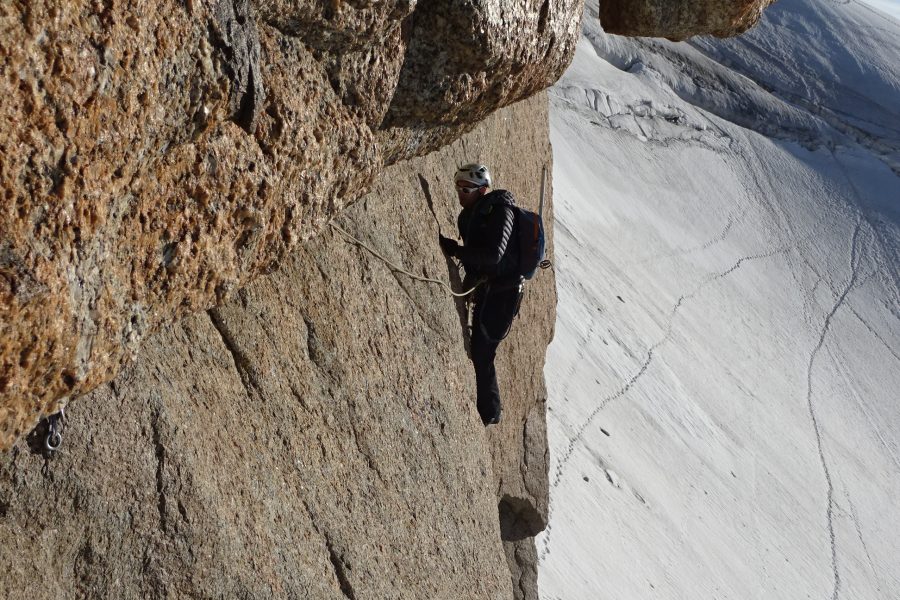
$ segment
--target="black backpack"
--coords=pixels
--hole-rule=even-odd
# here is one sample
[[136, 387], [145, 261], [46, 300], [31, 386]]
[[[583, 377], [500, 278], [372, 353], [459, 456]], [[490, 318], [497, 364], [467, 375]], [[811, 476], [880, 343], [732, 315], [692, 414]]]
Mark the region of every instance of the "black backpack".
[[526, 279], [531, 279], [545, 257], [545, 237], [542, 219], [540, 215], [516, 205], [513, 209], [516, 213], [516, 234], [519, 246], [519, 257], [518, 274]]

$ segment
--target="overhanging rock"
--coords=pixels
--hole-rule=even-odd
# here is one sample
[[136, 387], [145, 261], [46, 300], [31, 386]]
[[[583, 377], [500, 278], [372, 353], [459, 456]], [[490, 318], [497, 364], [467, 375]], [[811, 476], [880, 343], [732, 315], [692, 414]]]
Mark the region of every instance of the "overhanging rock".
[[6, 448], [44, 416], [114, 376], [123, 362], [137, 355], [145, 337], [164, 323], [220, 303], [259, 274], [273, 267], [297, 241], [311, 237], [348, 203], [364, 194], [383, 165], [427, 152], [452, 141], [493, 110], [534, 93], [555, 81], [570, 61], [577, 37], [582, 0], [478, 1], [461, 10], [456, 2], [364, 1], [337, 3], [236, 0], [178, 2], [155, 0], [129, 4], [47, 1], [5, 7], [0, 18], [3, 82], [0, 184], [4, 198], [0, 212], [0, 448]]
[[629, 36], [664, 37], [673, 40], [682, 40], [692, 36], [707, 34], [723, 37], [738, 35], [757, 23], [765, 7], [775, 0], [742, 0], [738, 1], [704, 0], [600, 0], [599, 5], [600, 21], [605, 31], [615, 34]]

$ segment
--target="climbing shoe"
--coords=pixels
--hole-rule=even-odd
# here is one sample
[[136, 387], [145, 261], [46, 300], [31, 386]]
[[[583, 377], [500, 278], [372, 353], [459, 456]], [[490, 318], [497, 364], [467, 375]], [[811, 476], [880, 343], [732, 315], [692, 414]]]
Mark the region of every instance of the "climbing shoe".
[[492, 416], [485, 417], [487, 416], [482, 415], [482, 421], [485, 426], [499, 424], [501, 417], [501, 409], [498, 408], [497, 412]]

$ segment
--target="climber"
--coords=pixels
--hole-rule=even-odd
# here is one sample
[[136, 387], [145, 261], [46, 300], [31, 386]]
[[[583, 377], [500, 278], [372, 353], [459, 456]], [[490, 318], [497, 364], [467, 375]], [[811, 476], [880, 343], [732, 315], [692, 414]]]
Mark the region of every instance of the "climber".
[[485, 280], [474, 292], [472, 319], [471, 358], [475, 370], [477, 393], [477, 409], [484, 425], [500, 423], [501, 402], [494, 363], [496, 352], [500, 342], [505, 338], [519, 309], [523, 290], [523, 278], [519, 272], [519, 248], [514, 235], [516, 224], [516, 213], [513, 195], [505, 190], [490, 190], [492, 183], [491, 176], [486, 166], [479, 164], [467, 164], [457, 171], [455, 181], [459, 203], [463, 207], [456, 222], [463, 244], [439, 234], [440, 246], [446, 254], [461, 261], [466, 273], [464, 290], [477, 280]]

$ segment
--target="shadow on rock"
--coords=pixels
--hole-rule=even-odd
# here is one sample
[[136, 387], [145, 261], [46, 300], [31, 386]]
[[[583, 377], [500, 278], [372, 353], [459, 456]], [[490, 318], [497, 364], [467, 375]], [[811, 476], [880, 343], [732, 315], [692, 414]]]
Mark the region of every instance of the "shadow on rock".
[[498, 508], [501, 531], [501, 540], [510, 542], [522, 540], [536, 535], [546, 527], [546, 523], [530, 501], [521, 498], [505, 495], [498, 504]]

